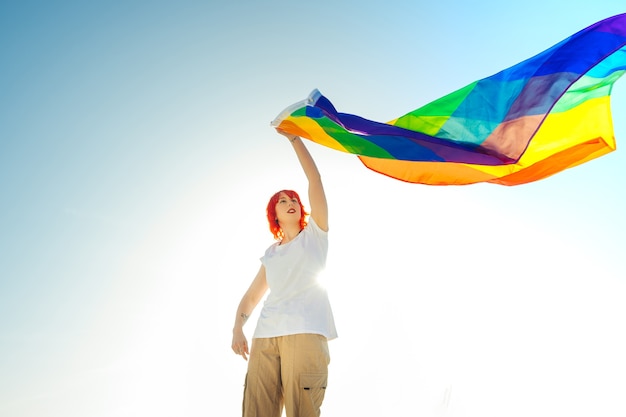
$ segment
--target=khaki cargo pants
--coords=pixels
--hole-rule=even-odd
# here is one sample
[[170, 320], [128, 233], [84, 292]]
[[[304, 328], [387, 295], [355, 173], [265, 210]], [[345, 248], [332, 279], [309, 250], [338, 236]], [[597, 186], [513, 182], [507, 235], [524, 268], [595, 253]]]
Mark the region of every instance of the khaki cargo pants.
[[284, 405], [287, 417], [318, 417], [325, 393], [330, 359], [326, 337], [314, 334], [297, 334], [271, 338], [253, 338], [244, 390], [243, 409], [243, 417], [280, 417]]

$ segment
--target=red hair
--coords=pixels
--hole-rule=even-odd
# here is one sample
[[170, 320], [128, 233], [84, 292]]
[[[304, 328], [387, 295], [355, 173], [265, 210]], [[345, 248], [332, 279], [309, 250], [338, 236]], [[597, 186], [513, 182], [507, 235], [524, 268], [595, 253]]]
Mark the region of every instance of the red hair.
[[269, 200], [266, 211], [270, 230], [276, 240], [281, 240], [284, 236], [283, 232], [278, 222], [276, 210], [276, 205], [278, 202], [281, 193], [285, 193], [289, 198], [296, 198], [300, 206], [301, 211], [300, 224], [300, 229], [303, 229], [307, 224], [305, 216], [310, 214], [306, 212], [299, 196], [294, 190], [282, 190], [275, 193]]

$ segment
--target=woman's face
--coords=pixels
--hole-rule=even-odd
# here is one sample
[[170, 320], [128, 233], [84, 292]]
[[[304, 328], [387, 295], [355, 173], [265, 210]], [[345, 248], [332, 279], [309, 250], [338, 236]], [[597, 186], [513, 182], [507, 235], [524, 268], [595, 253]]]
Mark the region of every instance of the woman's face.
[[301, 217], [301, 213], [300, 204], [297, 198], [293, 197], [289, 197], [285, 192], [281, 192], [277, 203], [275, 207], [276, 212], [279, 222], [283, 224], [287, 222], [299, 222]]

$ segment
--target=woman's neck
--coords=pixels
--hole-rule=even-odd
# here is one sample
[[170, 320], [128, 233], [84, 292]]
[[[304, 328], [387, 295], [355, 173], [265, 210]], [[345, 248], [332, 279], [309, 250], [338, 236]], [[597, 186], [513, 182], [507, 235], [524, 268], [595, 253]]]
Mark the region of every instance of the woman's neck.
[[295, 238], [300, 232], [301, 230], [299, 226], [300, 225], [288, 228], [283, 228], [283, 237], [281, 241], [281, 244], [285, 244], [289, 242]]

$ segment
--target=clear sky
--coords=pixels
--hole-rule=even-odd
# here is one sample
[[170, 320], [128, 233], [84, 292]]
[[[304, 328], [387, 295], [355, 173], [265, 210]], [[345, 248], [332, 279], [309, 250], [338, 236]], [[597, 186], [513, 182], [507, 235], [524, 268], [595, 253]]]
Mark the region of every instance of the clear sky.
[[[542, 51], [598, 20], [624, 12], [624, 0], [441, 1], [232, 1], [1, 1], [0, 5], [0, 415], [10, 417], [239, 416], [246, 363], [229, 349], [236, 305], [259, 267], [259, 258], [272, 240], [263, 215], [268, 198], [277, 190], [290, 187], [306, 195], [304, 178], [289, 144], [268, 125], [279, 112], [317, 88], [341, 111], [387, 121]], [[331, 343], [330, 383], [323, 410], [325, 416], [625, 416], [626, 341], [623, 336], [626, 323], [626, 157], [620, 147], [626, 139], [626, 81], [619, 80], [612, 94], [618, 151], [540, 182], [512, 188], [488, 184], [462, 187], [432, 187], [401, 183], [368, 171], [355, 157], [308, 143], [325, 180], [330, 207], [331, 246], [326, 278], [340, 337]], [[250, 338], [254, 317], [245, 329]]]

